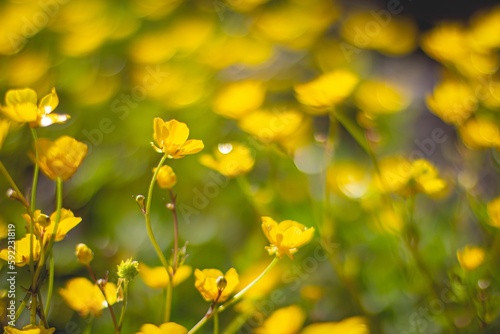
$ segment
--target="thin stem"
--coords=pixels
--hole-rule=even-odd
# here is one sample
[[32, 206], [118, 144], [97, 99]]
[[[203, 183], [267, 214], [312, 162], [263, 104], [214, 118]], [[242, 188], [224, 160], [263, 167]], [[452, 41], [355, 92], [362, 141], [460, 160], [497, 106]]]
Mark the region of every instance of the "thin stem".
[[129, 282], [126, 278], [123, 282], [124, 287], [123, 288], [123, 302], [120, 317], [118, 325], [118, 332], [121, 332], [121, 330], [125, 316], [126, 309], [128, 301], [128, 284]]
[[276, 264], [279, 260], [279, 258], [275, 257], [262, 273], [257, 277], [250, 283], [236, 294], [229, 300], [215, 309], [215, 305], [212, 304], [208, 311], [205, 315], [187, 334], [192, 334], [199, 330], [214, 314], [214, 313], [221, 312], [225, 311], [228, 307], [240, 300], [246, 292], [250, 289], [272, 269]]
[[45, 311], [43, 307], [43, 305], [41, 293], [39, 290], [38, 293], [37, 292], [39, 303], [40, 313], [39, 315], [46, 329], [47, 328], [49, 327], [48, 324], [47, 319], [46, 321]]
[[172, 302], [173, 288], [173, 275], [169, 275], [169, 282], [166, 288], [165, 308], [164, 318], [164, 322], [168, 322], [170, 321], [171, 309]]
[[105, 288], [100, 284], [99, 283], [95, 274], [90, 264], [87, 264], [87, 268], [92, 279], [101, 292], [106, 303], [108, 309], [110, 313], [115, 330], [115, 333], [117, 334], [121, 333], [119, 328], [114, 310], [110, 304], [108, 300], [106, 295]]
[[218, 311], [216, 307], [213, 314], [214, 322], [214, 329], [213, 333], [216, 334], [220, 333], [219, 332], [219, 322]]
[[45, 311], [47, 312], [47, 316], [50, 309], [52, 296], [54, 283], [55, 266], [55, 262], [54, 258], [51, 253], [49, 264], [49, 276], [48, 285], [47, 298], [45, 306]]
[[[38, 181], [39, 171], [38, 158], [37, 139], [38, 141], [36, 129], [30, 128], [33, 139], [35, 150], [35, 162], [33, 175], [33, 179], [31, 192], [30, 207], [33, 212], [36, 208], [36, 193]], [[29, 258], [29, 262], [30, 272], [32, 273], [36, 272], [34, 270], [33, 249], [34, 247], [33, 242], [33, 238], [30, 238]], [[29, 227], [30, 231], [30, 235], [33, 235], [34, 231], [34, 225], [35, 223], [33, 214], [31, 216], [31, 223]], [[33, 287], [36, 283], [35, 278], [33, 275]]]
[[27, 209], [29, 213], [31, 213], [30, 206], [28, 202], [7, 170], [4, 164], [0, 161], [0, 173], [2, 174], [13, 189], [16, 192], [19, 199], [22, 202], [23, 206]]
[[144, 214], [145, 218], [147, 233], [150, 240], [162, 264], [169, 273], [169, 266], [167, 261], [154, 235], [151, 224], [151, 219], [150, 215], [151, 207], [152, 196], [154, 187], [158, 172], [160, 168], [163, 164], [167, 158], [167, 155], [165, 154], [160, 161], [156, 169], [155, 170], [149, 186], [148, 194], [146, 198], [146, 209]]
[[176, 207], [176, 197], [172, 190], [170, 188], [169, 191], [171, 199], [172, 209], [171, 209], [173, 217], [174, 233], [174, 245], [173, 254], [172, 275], [172, 280], [178, 268], [178, 242], [179, 236], [178, 217]]

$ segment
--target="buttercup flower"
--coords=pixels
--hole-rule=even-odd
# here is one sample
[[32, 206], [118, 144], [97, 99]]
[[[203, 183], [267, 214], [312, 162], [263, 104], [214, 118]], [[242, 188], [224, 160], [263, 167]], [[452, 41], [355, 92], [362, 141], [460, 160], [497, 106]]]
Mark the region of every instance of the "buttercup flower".
[[218, 114], [225, 117], [237, 119], [260, 107], [264, 101], [266, 90], [261, 82], [248, 80], [249, 81], [243, 81], [231, 83], [223, 88], [214, 99], [214, 111]]
[[312, 238], [314, 234], [314, 228], [308, 228], [301, 224], [295, 221], [287, 220], [278, 223], [269, 217], [262, 217], [262, 229], [265, 235], [271, 244], [265, 248], [270, 255], [276, 254], [280, 259], [284, 254], [293, 259], [293, 254], [297, 252], [298, 248], [308, 243]]
[[484, 117], [470, 118], [466, 123], [459, 127], [459, 133], [462, 140], [465, 145], [472, 149], [475, 149], [491, 147], [500, 147], [500, 128], [497, 122], [491, 119]]
[[305, 314], [299, 306], [295, 305], [289, 306], [278, 309], [271, 314], [264, 322], [261, 327], [255, 329], [254, 334], [266, 334], [270, 333], [277, 334], [287, 334], [298, 333], [302, 326], [305, 319]]
[[47, 176], [53, 180], [60, 178], [64, 181], [69, 179], [77, 170], [87, 153], [87, 145], [68, 136], [60, 136], [57, 140], [53, 141], [43, 138], [37, 139], [36, 146], [38, 153], [38, 163], [41, 169]]
[[88, 265], [93, 260], [94, 254], [92, 250], [86, 245], [82, 243], [78, 243], [76, 247], [75, 254], [79, 262], [84, 265]]
[[412, 164], [412, 175], [413, 179], [416, 183], [417, 191], [430, 195], [440, 194], [447, 186], [446, 181], [439, 177], [438, 169], [428, 161], [424, 159], [417, 159]]
[[[206, 301], [220, 302], [224, 302], [234, 290], [239, 283], [239, 278], [238, 274], [234, 268], [230, 268], [224, 275], [219, 269], [206, 269], [202, 270], [196, 269], [195, 274], [196, 279], [195, 286]], [[221, 281], [225, 281], [225, 286], [221, 286]]]
[[492, 226], [499, 228], [500, 228], [500, 197], [498, 197], [490, 201], [487, 205], [487, 211], [489, 218], [489, 219], [488, 223]]
[[200, 163], [228, 177], [236, 177], [236, 176], [248, 173], [253, 167], [255, 162], [249, 148], [241, 144], [235, 143], [227, 143], [225, 144], [219, 144], [218, 148], [215, 152], [214, 156], [206, 154], [200, 157]]
[[54, 328], [49, 328], [47, 329], [43, 326], [28, 325], [22, 329], [17, 329], [13, 327], [8, 326], [4, 328], [6, 334], [50, 334], [54, 333], [56, 329]]
[[52, 88], [51, 92], [42, 98], [37, 107], [37, 95], [35, 91], [29, 88], [25, 88], [23, 89], [9, 90], [6, 94], [5, 100], [7, 105], [0, 107], [0, 109], [7, 117], [16, 122], [22, 123], [29, 122], [31, 127], [44, 127], [58, 123], [63, 123], [71, 117], [65, 114], [52, 114], [52, 111], [58, 106], [59, 100], [55, 88]]
[[347, 97], [350, 95], [358, 82], [357, 76], [350, 72], [345, 70], [337, 70], [322, 75], [312, 81], [294, 86], [295, 92], [298, 101], [305, 105], [320, 109], [319, 111], [313, 113], [326, 113], [328, 108], [343, 101]]
[[[152, 288], [164, 288], [168, 286], [169, 282], [169, 276], [166, 269], [162, 266], [154, 267], [149, 267], [143, 263], [139, 263], [139, 274], [142, 279], [146, 285]], [[176, 286], [185, 281], [190, 276], [192, 272], [192, 268], [187, 265], [181, 265], [177, 270], [173, 278], [173, 286]]]
[[175, 185], [177, 182], [177, 177], [175, 173], [171, 167], [167, 165], [163, 165], [159, 170], [157, 174], [157, 182], [161, 189], [172, 189]]
[[[68, 305], [74, 310], [79, 312], [79, 313], [83, 318], [89, 314], [95, 316], [99, 316], [104, 308], [108, 307], [104, 297], [99, 287], [86, 278], [82, 277], [78, 277], [72, 279], [67, 282], [65, 288], [59, 289], [59, 292]], [[105, 286], [106, 298], [110, 305], [113, 305], [116, 301], [117, 288], [115, 284], [108, 282]]]
[[301, 333], [302, 334], [321, 334], [325, 333], [334, 334], [369, 334], [369, 327], [367, 321], [362, 317], [357, 316], [345, 319], [339, 322], [314, 323], [305, 327]]
[[[72, 211], [67, 209], [61, 208], [61, 214], [59, 223], [55, 238], [56, 242], [63, 240], [68, 232], [81, 222], [82, 218], [78, 217], [75, 217]], [[49, 241], [54, 231], [55, 226], [56, 222], [57, 212], [53, 212], [48, 220], [48, 225], [43, 226], [38, 222], [43, 215], [40, 210], [35, 210], [33, 214], [35, 219], [35, 227], [40, 235], [41, 235], [43, 231], [43, 237], [44, 245]], [[29, 215], [23, 213], [23, 217], [29, 225], [31, 223], [31, 219]]]
[[156, 326], [152, 324], [145, 324], [141, 326], [140, 331], [135, 334], [185, 334], [188, 332], [186, 328], [176, 323], [172, 322], [168, 322], [168, 323], [161, 324], [160, 326]]
[[477, 107], [477, 99], [472, 89], [467, 84], [457, 81], [451, 80], [447, 80], [438, 84], [435, 88], [432, 94], [427, 96], [426, 101], [427, 105], [430, 110], [444, 121], [449, 123], [458, 124], [462, 123], [473, 114]]
[[475, 269], [481, 265], [485, 261], [486, 254], [483, 248], [474, 246], [467, 245], [462, 249], [457, 251], [457, 258], [461, 267], [467, 271], [471, 271]]
[[[28, 234], [20, 240], [15, 240], [15, 262], [16, 266], [22, 267], [30, 263], [30, 235], [33, 240], [33, 249], [32, 253], [34, 262], [38, 260], [40, 256], [40, 243], [34, 235]], [[7, 248], [0, 250], [0, 258], [6, 261], [10, 260], [9, 257], [9, 253]]]
[[166, 122], [159, 118], [154, 118], [154, 134], [153, 136], [155, 143], [152, 143], [153, 148], [159, 153], [165, 153], [169, 158], [178, 159], [182, 158], [186, 155], [197, 153], [203, 149], [204, 145], [202, 141], [193, 139], [188, 140], [189, 134], [189, 129], [186, 124], [178, 121], [174, 119]]

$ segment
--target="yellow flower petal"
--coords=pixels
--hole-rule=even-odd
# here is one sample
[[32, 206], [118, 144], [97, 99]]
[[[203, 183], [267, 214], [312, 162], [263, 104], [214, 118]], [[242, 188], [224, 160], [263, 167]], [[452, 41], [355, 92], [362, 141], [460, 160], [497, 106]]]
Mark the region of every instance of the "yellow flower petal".
[[[15, 241], [15, 265], [21, 267], [27, 265], [30, 261], [30, 234], [28, 234], [21, 239]], [[33, 235], [32, 237], [33, 241], [33, 260], [38, 261], [40, 254], [40, 244], [37, 238]], [[0, 258], [6, 261], [10, 260], [9, 257], [8, 249], [7, 248], [0, 250]]]
[[23, 123], [28, 122], [32, 122], [36, 121], [38, 112], [37, 103], [37, 95], [35, 91], [26, 87], [25, 89], [9, 90], [6, 94], [5, 98], [6, 106], [2, 106], [0, 109], [4, 114], [8, 118], [15, 122]]
[[362, 317], [351, 317], [338, 322], [314, 323], [305, 327], [301, 333], [302, 334], [321, 334], [325, 333], [334, 334], [369, 334], [369, 327], [367, 321]]
[[266, 319], [261, 327], [255, 329], [254, 333], [257, 334], [293, 334], [298, 333], [304, 322], [305, 318], [305, 314], [299, 306], [295, 305], [290, 306], [281, 308], [275, 311]]
[[159, 327], [152, 324], [145, 324], [141, 326], [140, 331], [135, 334], [186, 334], [188, 330], [184, 327], [176, 323], [172, 322], [168, 322], [168, 323], [161, 324]]
[[481, 265], [484, 261], [486, 256], [485, 250], [483, 248], [474, 246], [467, 245], [462, 249], [457, 251], [457, 258], [461, 267], [467, 271], [471, 271], [475, 269]]
[[[196, 269], [195, 274], [196, 279], [195, 286], [206, 301], [224, 302], [235, 289], [239, 283], [239, 276], [234, 268], [230, 268], [224, 275], [219, 269], [206, 269], [202, 270]], [[225, 288], [220, 289], [217, 283], [217, 279], [222, 276], [226, 282]]]
[[[139, 263], [139, 275], [142, 279], [146, 285], [152, 288], [165, 288], [169, 283], [169, 276], [166, 270], [163, 266], [154, 267], [150, 267], [143, 263]], [[173, 285], [176, 286], [185, 281], [190, 276], [192, 272], [192, 268], [187, 265], [183, 265], [178, 268], [174, 276]]]
[[200, 163], [228, 177], [235, 177], [249, 172], [253, 167], [255, 162], [249, 148], [239, 143], [227, 143], [225, 144], [219, 144], [218, 148], [215, 152], [214, 156], [206, 154], [200, 157]]
[[186, 155], [197, 153], [202, 150], [204, 146], [202, 140], [186, 140], [189, 136], [189, 129], [186, 124], [178, 121], [174, 119], [166, 122], [159, 118], [154, 118], [154, 132], [153, 137], [156, 145], [154, 145], [155, 150], [167, 154], [169, 158], [177, 159], [182, 158]]
[[54, 328], [50, 328], [46, 329], [46, 328], [42, 326], [29, 325], [20, 330], [13, 327], [8, 326], [4, 328], [6, 334], [50, 334], [54, 333], [56, 329]]

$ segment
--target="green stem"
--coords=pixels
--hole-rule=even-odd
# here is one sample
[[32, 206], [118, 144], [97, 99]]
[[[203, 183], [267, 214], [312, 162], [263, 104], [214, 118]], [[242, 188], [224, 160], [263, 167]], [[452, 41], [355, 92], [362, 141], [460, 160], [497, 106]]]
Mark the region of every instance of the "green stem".
[[214, 334], [218, 334], [219, 332], [219, 320], [217, 307], [214, 311], [213, 315], [214, 321]]
[[[36, 191], [38, 182], [39, 170], [38, 160], [39, 156], [38, 157], [37, 140], [38, 140], [36, 131], [34, 128], [30, 128], [33, 139], [35, 150], [35, 161], [32, 186], [31, 192], [30, 207], [33, 212], [36, 210]], [[30, 272], [33, 273], [35, 272], [34, 268], [33, 251], [34, 247], [33, 242], [33, 238], [30, 238], [29, 258], [29, 262]], [[30, 231], [30, 236], [31, 234], [33, 237], [35, 220], [33, 215], [31, 215], [31, 223], [29, 227]], [[33, 287], [36, 283], [35, 278], [33, 275]]]
[[54, 283], [55, 265], [55, 261], [53, 255], [54, 254], [50, 254], [49, 267], [49, 276], [48, 285], [47, 298], [45, 306], [45, 310], [48, 316], [48, 314], [50, 309]]
[[167, 261], [154, 235], [151, 224], [151, 216], [150, 218], [151, 204], [153, 191], [156, 179], [160, 168], [164, 163], [168, 156], [165, 154], [160, 161], [156, 169], [155, 170], [149, 186], [148, 194], [146, 198], [146, 207], [144, 215], [145, 217], [146, 227], [148, 236], [162, 264], [169, 273], [169, 266]]
[[173, 217], [174, 233], [174, 245], [173, 254], [172, 275], [170, 282], [174, 281], [173, 280], [173, 277], [175, 274], [178, 268], [178, 262], [179, 264], [178, 257], [178, 242], [179, 236], [178, 217], [176, 207], [176, 197], [171, 189], [169, 189], [169, 193], [171, 198], [172, 209], [171, 209]]
[[20, 190], [15, 182], [10, 175], [3, 163], [0, 160], [0, 171], [13, 189], [17, 194], [24, 207], [28, 210], [29, 213], [31, 213], [30, 206], [28, 202]]
[[189, 330], [188, 334], [192, 334], [199, 330], [215, 313], [224, 311], [230, 306], [240, 300], [246, 292], [250, 289], [271, 270], [276, 264], [280, 260], [276, 256], [272, 261], [261, 274], [257, 277], [243, 289], [236, 294], [229, 300], [215, 309], [213, 304], [209, 309], [209, 310], [201, 320], [190, 330]]
[[84, 334], [90, 334], [92, 333], [92, 329], [94, 320], [94, 318], [91, 314], [89, 317], [88, 324], [85, 329]]
[[118, 324], [118, 332], [121, 332], [122, 327], [125, 316], [126, 309], [128, 301], [128, 285], [129, 281], [127, 280], [126, 280], [122, 283], [124, 284], [123, 291], [123, 302], [120, 317]]
[[89, 265], [88, 263], [87, 268], [92, 279], [95, 285], [98, 287], [102, 294], [105, 302], [110, 313], [115, 330], [115, 333], [117, 334], [121, 333], [119, 328], [114, 310], [111, 304], [110, 304], [106, 295], [105, 287], [104, 287], [100, 284], [99, 283], [95, 274], [90, 264]]
[[164, 318], [164, 322], [168, 322], [170, 321], [171, 309], [172, 302], [173, 288], [173, 275], [169, 275], [169, 282], [166, 288], [165, 308]]

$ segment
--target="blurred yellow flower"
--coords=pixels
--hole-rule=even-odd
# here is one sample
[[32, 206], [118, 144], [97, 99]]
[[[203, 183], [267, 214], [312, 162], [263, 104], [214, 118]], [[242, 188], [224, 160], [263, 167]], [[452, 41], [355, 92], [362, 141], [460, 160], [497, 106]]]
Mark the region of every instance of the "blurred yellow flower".
[[172, 168], [168, 165], [163, 165], [158, 171], [156, 180], [161, 189], [172, 189], [175, 185], [177, 182], [177, 177], [175, 173]]
[[363, 197], [367, 192], [371, 181], [369, 172], [360, 162], [351, 161], [337, 163], [329, 167], [327, 171], [327, 184], [329, 188], [337, 193], [354, 199]]
[[[360, 11], [348, 13], [343, 21], [340, 32], [342, 37], [354, 47], [361, 49], [369, 49], [376, 50], [382, 53], [395, 56], [402, 55], [412, 52], [417, 47], [417, 39], [418, 29], [414, 21], [408, 18], [392, 15], [387, 11]], [[350, 47], [346, 47], [346, 53]]]
[[244, 12], [252, 11], [253, 10], [257, 7], [268, 2], [270, 0], [226, 0], [227, 4], [232, 8], [237, 11]]
[[489, 219], [488, 223], [492, 226], [497, 227], [495, 228], [500, 228], [500, 197], [498, 197], [490, 201], [487, 205], [487, 211], [489, 218]]
[[270, 244], [270, 246], [265, 246], [270, 256], [274, 254], [280, 258], [285, 255], [293, 259], [293, 254], [297, 252], [298, 248], [310, 242], [314, 234], [314, 228], [308, 228], [298, 222], [290, 220], [285, 220], [279, 223], [278, 223], [269, 217], [265, 216], [261, 217], [262, 221], [262, 229]]
[[10, 126], [10, 122], [6, 119], [4, 119], [0, 118], [0, 149], [2, 148], [4, 141], [8, 133]]
[[93, 316], [98, 316], [102, 313], [102, 309], [114, 304], [116, 300], [117, 289], [115, 283], [108, 282], [105, 286], [106, 298], [109, 304], [108, 305], [99, 287], [86, 278], [82, 277], [76, 277], [66, 282], [65, 288], [58, 289], [60, 294], [68, 305], [75, 311], [79, 312], [80, 316], [84, 317], [90, 314]]
[[261, 106], [265, 99], [266, 89], [261, 81], [247, 80], [245, 81], [239, 81], [228, 84], [221, 89], [214, 98], [213, 104], [214, 112], [222, 116], [230, 118], [238, 119]]
[[500, 34], [490, 33], [493, 31], [500, 31], [500, 6], [497, 5], [496, 7], [489, 9], [474, 16], [471, 22], [470, 34], [471, 44], [480, 51], [484, 52], [493, 49], [498, 49], [500, 46]]
[[[221, 303], [228, 299], [229, 295], [231, 295], [239, 283], [239, 278], [238, 274], [234, 268], [230, 268], [224, 275], [219, 269], [206, 269], [202, 270], [196, 269], [195, 274], [196, 279], [195, 284], [196, 288], [207, 302], [216, 302]], [[225, 283], [221, 283], [222, 280]]]
[[368, 324], [367, 320], [362, 317], [357, 316], [345, 319], [339, 322], [314, 323], [305, 327], [300, 334], [321, 334], [325, 333], [334, 334], [368, 334], [370, 333]]
[[254, 136], [262, 142], [265, 143], [278, 142], [283, 143], [294, 137], [296, 137], [299, 130], [304, 124], [304, 115], [297, 111], [292, 109], [287, 109], [282, 111], [276, 110], [271, 111], [267, 110], [259, 110], [252, 112], [240, 119], [238, 123], [239, 127], [244, 131]]
[[[40, 243], [36, 236], [32, 235], [28, 233], [26, 236], [21, 239], [15, 241], [15, 262], [16, 266], [22, 267], [30, 263], [30, 235], [32, 240], [33, 246], [33, 260], [38, 261], [40, 254]], [[7, 248], [0, 250], [0, 258], [6, 261], [9, 261], [9, 253]]]
[[[164, 266], [150, 267], [143, 263], [139, 263], [139, 275], [144, 282], [148, 287], [155, 288], [164, 288], [168, 286], [169, 282], [169, 276]], [[189, 278], [192, 272], [192, 268], [187, 265], [181, 265], [177, 270], [174, 276], [173, 281], [173, 286], [176, 286], [183, 282], [188, 278]]]
[[200, 157], [200, 163], [209, 168], [213, 169], [226, 176], [232, 178], [249, 172], [253, 168], [255, 161], [249, 148], [242, 144], [236, 143], [231, 143], [219, 144], [217, 149], [215, 151], [214, 155], [205, 154]]
[[436, 86], [432, 94], [426, 97], [426, 102], [429, 109], [440, 118], [446, 122], [456, 124], [460, 124], [462, 123], [473, 114], [477, 107], [477, 99], [472, 89], [467, 84], [454, 80], [448, 80], [443, 81]]
[[428, 32], [424, 33], [421, 40], [422, 49], [430, 56], [439, 61], [453, 62], [465, 57], [470, 50], [468, 43], [467, 34], [465, 27], [458, 23], [447, 22], [438, 25]]
[[0, 108], [3, 113], [13, 121], [21, 123], [29, 122], [31, 127], [44, 127], [58, 123], [63, 123], [71, 117], [69, 115], [61, 114], [51, 114], [53, 110], [57, 107], [59, 100], [55, 88], [52, 88], [51, 92], [43, 97], [37, 107], [37, 95], [35, 91], [29, 88], [22, 89], [10, 90], [6, 93], [5, 101], [7, 105]]
[[354, 93], [354, 101], [359, 109], [372, 117], [381, 114], [390, 114], [399, 112], [408, 106], [408, 99], [401, 90], [400, 90], [395, 86], [385, 81], [379, 80], [368, 80], [360, 83], [360, 84]]
[[189, 134], [189, 129], [186, 124], [178, 121], [174, 119], [167, 122], [164, 121], [160, 118], [154, 118], [154, 132], [153, 136], [155, 143], [152, 143], [153, 148], [159, 153], [165, 153], [169, 158], [176, 159], [182, 158], [186, 155], [197, 153], [203, 149], [204, 145], [202, 141], [193, 139], [188, 140]]
[[310, 111], [314, 114], [323, 114], [328, 112], [327, 108], [331, 107], [341, 102], [351, 94], [358, 82], [358, 77], [354, 74], [346, 70], [338, 70], [323, 74], [317, 78], [307, 83], [299, 84], [294, 87], [296, 95], [298, 101], [305, 105], [318, 109]]
[[291, 305], [291, 306], [280, 308], [274, 311], [264, 322], [261, 326], [255, 329], [254, 334], [293, 334], [298, 333], [302, 326], [305, 320], [305, 314], [299, 306], [295, 305]]
[[469, 245], [466, 245], [465, 247], [457, 251], [457, 258], [462, 269], [467, 271], [471, 271], [475, 269], [481, 265], [485, 261], [486, 254], [483, 248]]
[[446, 189], [447, 185], [446, 181], [439, 177], [439, 173], [435, 166], [431, 164], [428, 160], [422, 159], [416, 159], [412, 164], [412, 177], [416, 185], [417, 191], [430, 195], [437, 195], [441, 193]]
[[169, 323], [164, 323], [159, 326], [156, 326], [152, 324], [145, 324], [141, 326], [140, 330], [135, 334], [185, 334], [188, 332], [186, 328], [176, 323], [172, 322], [167, 322]]
[[5, 333], [8, 334], [50, 334], [54, 333], [56, 329], [54, 328], [49, 328], [47, 329], [43, 326], [28, 325], [28, 326], [23, 327], [23, 329], [17, 329], [13, 327], [8, 326], [4, 328]]
[[500, 147], [500, 128], [497, 122], [484, 117], [470, 118], [466, 123], [459, 127], [459, 132], [460, 136], [465, 145], [472, 149], [475, 149], [491, 147]]
[[63, 135], [54, 141], [43, 138], [38, 139], [36, 143], [36, 148], [38, 152], [38, 158], [37, 162], [44, 173], [46, 175], [53, 180], [60, 178], [64, 181], [69, 179], [77, 170], [81, 164], [87, 153], [87, 145], [71, 137]]
[[384, 192], [401, 192], [411, 179], [412, 173], [412, 169], [411, 162], [407, 159], [400, 155], [393, 156], [388, 156], [379, 160], [379, 172], [375, 174], [374, 181], [375, 184], [378, 189]]

